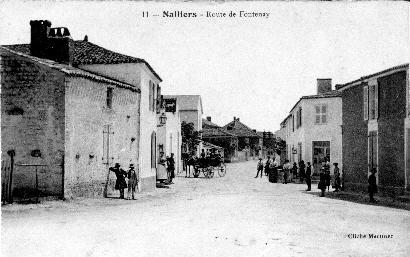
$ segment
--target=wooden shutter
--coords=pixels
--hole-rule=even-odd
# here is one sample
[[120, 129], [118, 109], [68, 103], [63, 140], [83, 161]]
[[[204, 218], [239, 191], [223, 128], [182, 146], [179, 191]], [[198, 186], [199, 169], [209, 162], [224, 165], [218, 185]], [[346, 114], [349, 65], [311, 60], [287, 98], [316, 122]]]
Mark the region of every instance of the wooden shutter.
[[374, 93], [375, 101], [374, 103], [375, 107], [374, 105], [375, 115], [375, 119], [378, 119], [378, 113], [379, 115], [378, 108], [378, 99], [379, 101], [378, 97], [379, 99], [378, 88], [378, 84], [375, 84], [374, 87]]
[[369, 102], [368, 95], [369, 89], [368, 91], [368, 87], [367, 85], [363, 87], [363, 108], [364, 116], [364, 120], [368, 120], [369, 112]]

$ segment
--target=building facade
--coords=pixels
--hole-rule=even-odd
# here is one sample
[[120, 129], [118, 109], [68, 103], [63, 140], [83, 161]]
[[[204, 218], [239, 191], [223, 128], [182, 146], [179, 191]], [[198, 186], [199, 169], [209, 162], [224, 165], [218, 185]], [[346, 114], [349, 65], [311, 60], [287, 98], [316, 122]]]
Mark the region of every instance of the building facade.
[[[176, 98], [180, 109], [179, 110], [180, 118], [181, 122], [189, 123], [193, 123], [194, 128], [197, 132], [202, 130], [202, 119], [203, 111], [202, 100], [200, 95], [169, 95], [166, 97]], [[200, 143], [197, 148], [196, 154], [199, 157], [202, 147], [202, 143]]]
[[[50, 21], [31, 21], [31, 44], [5, 46], [1, 48], [2, 71], [2, 152], [6, 153], [11, 150], [15, 151], [16, 169], [13, 185], [17, 192], [20, 187], [22, 192], [32, 191], [33, 183], [33, 165], [43, 165], [39, 174], [39, 187], [45, 195], [58, 195], [62, 197], [68, 197], [110, 194], [115, 178], [114, 174], [109, 174], [108, 168], [118, 162], [125, 169], [132, 163], [138, 166], [141, 178], [139, 188], [143, 190], [151, 190], [155, 188], [156, 162], [152, 162], [156, 153], [157, 109], [157, 100], [161, 90], [158, 84], [161, 80], [148, 63], [143, 60], [113, 52], [91, 43], [86, 40], [73, 41], [67, 28], [51, 28]], [[3, 154], [2, 159], [8, 159], [7, 155]]]
[[176, 98], [170, 97], [164, 94], [163, 99], [163, 106], [161, 115], [165, 113], [166, 121], [164, 125], [158, 125], [158, 153], [164, 152], [164, 157], [170, 157], [172, 152], [174, 154], [175, 166], [175, 172], [182, 170], [181, 151], [182, 144], [181, 129], [181, 122], [179, 108], [178, 103]]
[[342, 160], [342, 101], [341, 94], [337, 91], [331, 90], [331, 79], [318, 79], [318, 88], [317, 95], [304, 96], [294, 105], [289, 114], [281, 124], [281, 129], [279, 132], [281, 138], [286, 141], [286, 157], [289, 161], [299, 163], [302, 159], [305, 163], [310, 162], [313, 168], [313, 173], [318, 173], [326, 156], [330, 163], [338, 163], [341, 169], [343, 165]]
[[229, 123], [222, 127], [222, 129], [238, 137], [238, 160], [249, 160], [249, 158], [254, 158], [258, 157], [262, 153], [263, 141], [261, 137], [257, 134], [256, 130], [250, 128], [241, 122], [239, 118], [234, 117], [233, 121], [229, 122]]
[[367, 190], [368, 177], [372, 168], [377, 170], [376, 176], [379, 187], [382, 192], [396, 194], [401, 194], [410, 189], [408, 180], [410, 167], [409, 147], [410, 143], [409, 104], [409, 64], [394, 67], [359, 79], [336, 87], [342, 92], [343, 102], [343, 157], [346, 188], [356, 190]]
[[212, 122], [209, 116], [203, 120], [202, 141], [221, 147], [224, 149], [224, 159], [226, 162], [230, 162], [238, 160], [238, 137], [233, 134], [228, 132]]

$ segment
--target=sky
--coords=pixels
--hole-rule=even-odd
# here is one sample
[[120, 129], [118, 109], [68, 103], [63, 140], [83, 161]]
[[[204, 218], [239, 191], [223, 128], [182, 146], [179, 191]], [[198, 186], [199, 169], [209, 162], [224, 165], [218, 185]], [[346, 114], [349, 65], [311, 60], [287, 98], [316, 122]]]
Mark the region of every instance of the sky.
[[[403, 2], [232, 2], [221, 3], [147, 2], [102, 1], [72, 2], [39, 1], [35, 2], [3, 1], [0, 5], [0, 44], [30, 43], [30, 19], [49, 19], [53, 27], [66, 26], [75, 40], [83, 39], [86, 34], [90, 42], [121, 53], [145, 59], [163, 79], [162, 94], [200, 94], [203, 100], [204, 117], [211, 116], [214, 123], [223, 126], [232, 120], [234, 116], [253, 129], [271, 131], [278, 130], [281, 122], [301, 96], [316, 94], [316, 78], [332, 78], [333, 85], [347, 82], [410, 61], [410, 38], [409, 3]], [[269, 13], [269, 17], [234, 17], [206, 18], [206, 11], [230, 13], [248, 12]], [[205, 15], [194, 18], [163, 17], [163, 11], [182, 11]], [[149, 18], [143, 17], [142, 12], [149, 12]]]

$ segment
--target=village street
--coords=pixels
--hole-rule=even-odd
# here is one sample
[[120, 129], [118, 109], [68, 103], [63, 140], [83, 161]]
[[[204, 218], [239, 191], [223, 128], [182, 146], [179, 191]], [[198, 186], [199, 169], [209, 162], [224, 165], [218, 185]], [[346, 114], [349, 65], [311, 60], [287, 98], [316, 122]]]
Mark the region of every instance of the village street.
[[[317, 186], [313, 186], [314, 193], [304, 193], [305, 185], [299, 184], [269, 184], [266, 177], [255, 179], [256, 161], [240, 163], [228, 164], [226, 177], [221, 178], [217, 175], [213, 179], [197, 178], [184, 178], [181, 173], [170, 189], [158, 188], [156, 192], [140, 194], [135, 201], [111, 199], [89, 199], [66, 202], [48, 202], [35, 206], [6, 206], [2, 208], [2, 256], [407, 256], [410, 250], [409, 240], [410, 216], [408, 211], [376, 206], [365, 205], [327, 198], [317, 197]], [[393, 239], [348, 238], [350, 234], [371, 234], [393, 235]]]

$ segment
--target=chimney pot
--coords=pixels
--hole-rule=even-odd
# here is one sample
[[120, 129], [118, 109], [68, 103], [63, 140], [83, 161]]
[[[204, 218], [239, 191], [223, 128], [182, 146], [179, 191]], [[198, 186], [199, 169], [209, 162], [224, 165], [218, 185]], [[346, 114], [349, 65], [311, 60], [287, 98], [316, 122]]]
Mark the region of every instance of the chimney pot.
[[211, 121], [211, 116], [207, 116], [206, 118], [210, 123]]
[[323, 94], [328, 92], [332, 90], [332, 80], [331, 78], [327, 78], [323, 79], [318, 78], [317, 81], [317, 94]]
[[84, 40], [84, 42], [88, 42], [88, 35], [85, 35], [83, 42]]

